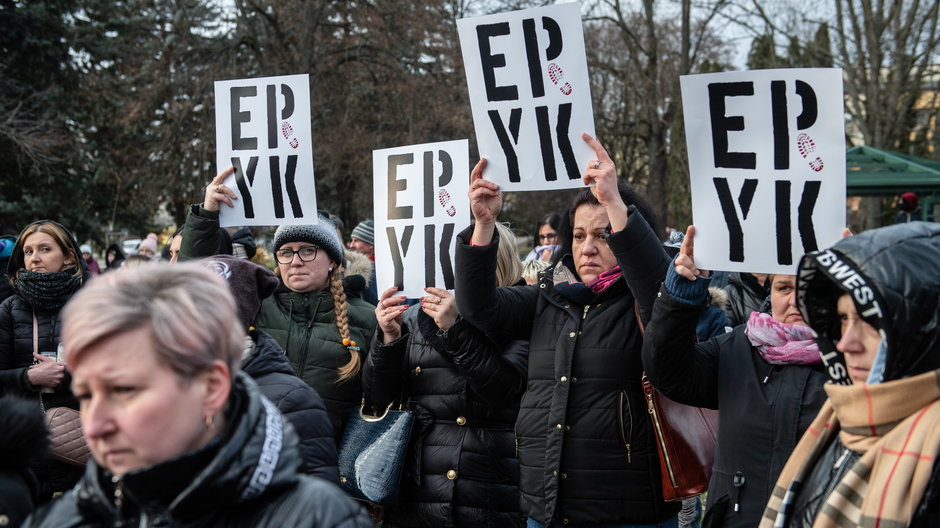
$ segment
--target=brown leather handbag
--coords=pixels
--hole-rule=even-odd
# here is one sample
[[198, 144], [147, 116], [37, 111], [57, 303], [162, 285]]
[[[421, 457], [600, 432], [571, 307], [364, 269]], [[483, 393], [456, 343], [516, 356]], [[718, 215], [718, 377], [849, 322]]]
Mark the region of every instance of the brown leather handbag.
[[[683, 405], [668, 398], [654, 388], [644, 372], [642, 383], [653, 428], [660, 462], [663, 497], [666, 502], [679, 501], [699, 495], [707, 489], [713, 468], [718, 422], [718, 411], [714, 410]], [[645, 336], [645, 328], [635, 303], [634, 308], [635, 318], [641, 333]]]
[[654, 431], [660, 462], [663, 497], [667, 501], [679, 501], [699, 495], [707, 489], [713, 466], [718, 420], [718, 411], [683, 405], [669, 399], [654, 389], [644, 373], [642, 381], [648, 408]]

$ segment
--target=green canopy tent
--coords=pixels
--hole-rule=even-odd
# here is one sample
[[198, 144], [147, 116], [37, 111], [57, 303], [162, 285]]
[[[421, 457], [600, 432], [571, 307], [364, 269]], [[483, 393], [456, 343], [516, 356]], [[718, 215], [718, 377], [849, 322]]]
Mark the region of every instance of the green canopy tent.
[[[918, 196], [925, 220], [935, 221], [940, 220], [940, 162], [865, 146], [857, 146], [846, 150], [846, 163], [847, 197], [896, 197], [905, 192], [915, 192]], [[887, 224], [893, 222], [893, 213], [888, 213], [890, 218], [883, 217], [879, 204], [876, 211], [868, 210], [867, 215], [870, 219], [882, 216], [882, 220], [876, 224]], [[878, 200], [866, 200], [867, 209], [873, 209]], [[873, 224], [865, 227], [875, 227]]]

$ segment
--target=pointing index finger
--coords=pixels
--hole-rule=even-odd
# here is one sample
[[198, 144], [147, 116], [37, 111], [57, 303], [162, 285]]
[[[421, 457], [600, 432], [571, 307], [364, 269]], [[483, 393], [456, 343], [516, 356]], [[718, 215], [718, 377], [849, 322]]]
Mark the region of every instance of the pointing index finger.
[[680, 254], [687, 255], [694, 260], [694, 234], [695, 230], [694, 225], [689, 225], [686, 231], [685, 236], [682, 242], [680, 249]]
[[213, 179], [211, 183], [217, 185], [222, 183], [229, 175], [233, 174], [235, 170], [234, 166], [230, 166], [230, 167], [224, 170], [220, 173]]
[[612, 162], [606, 150], [603, 146], [597, 139], [586, 133], [582, 133], [582, 139], [594, 150], [595, 156], [599, 161], [608, 163]]

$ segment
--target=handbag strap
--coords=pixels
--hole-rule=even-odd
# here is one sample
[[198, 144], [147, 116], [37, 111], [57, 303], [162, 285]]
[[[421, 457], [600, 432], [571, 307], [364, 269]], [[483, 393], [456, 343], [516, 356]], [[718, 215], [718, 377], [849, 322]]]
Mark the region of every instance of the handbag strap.
[[[34, 354], [39, 354], [38, 335], [38, 320], [34, 312], [32, 313], [33, 329], [33, 350]], [[45, 408], [42, 391], [40, 389], [39, 396], [39, 401], [41, 412], [45, 413], [46, 409]]]

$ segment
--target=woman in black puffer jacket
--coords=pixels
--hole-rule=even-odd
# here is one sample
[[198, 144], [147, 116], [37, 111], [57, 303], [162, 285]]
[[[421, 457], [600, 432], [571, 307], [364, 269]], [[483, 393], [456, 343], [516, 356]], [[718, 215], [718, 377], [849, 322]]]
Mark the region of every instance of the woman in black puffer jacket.
[[[376, 311], [379, 328], [364, 367], [363, 384], [367, 402], [380, 413], [392, 402], [408, 401], [417, 408], [418, 418], [401, 487], [401, 505], [386, 512], [384, 525], [398, 527], [522, 527], [525, 520], [519, 508], [518, 480], [519, 468], [515, 451], [513, 427], [524, 382], [528, 347], [526, 341], [512, 341], [502, 348], [457, 315], [455, 299], [445, 289], [429, 288], [420, 306], [407, 307], [399, 304], [404, 297], [393, 297], [394, 288], [384, 292]], [[511, 231], [500, 224], [501, 234], [500, 285], [514, 285], [521, 276], [521, 268]]]
[[498, 185], [482, 178], [484, 159], [471, 172], [470, 202], [477, 223], [459, 235], [456, 252], [456, 294], [461, 316], [498, 339], [530, 338], [526, 392], [521, 401], [516, 427], [519, 451], [521, 504], [531, 528], [570, 526], [676, 526], [679, 505], [663, 502], [658, 458], [642, 387], [641, 336], [637, 317], [648, 320], [658, 286], [670, 262], [655, 232], [646, 221], [654, 217], [637, 193], [618, 186], [616, 167], [597, 140], [584, 136], [598, 158], [584, 173], [583, 183], [597, 185], [576, 195], [559, 231], [562, 246], [552, 267], [541, 273], [537, 285], [495, 288], [494, 281], [496, 239], [493, 227], [502, 204]]
[[[51, 220], [41, 220], [28, 225], [18, 237], [8, 264], [7, 275], [15, 294], [0, 304], [0, 393], [17, 395], [33, 401], [45, 409], [60, 407], [78, 408], [78, 403], [70, 389], [70, 377], [63, 363], [55, 358], [60, 341], [60, 310], [88, 278], [88, 273], [78, 245], [70, 232], [63, 226]], [[40, 501], [48, 500], [54, 492], [66, 490], [76, 483], [81, 474], [80, 468], [46, 458], [34, 464], [32, 468], [40, 482]]]

